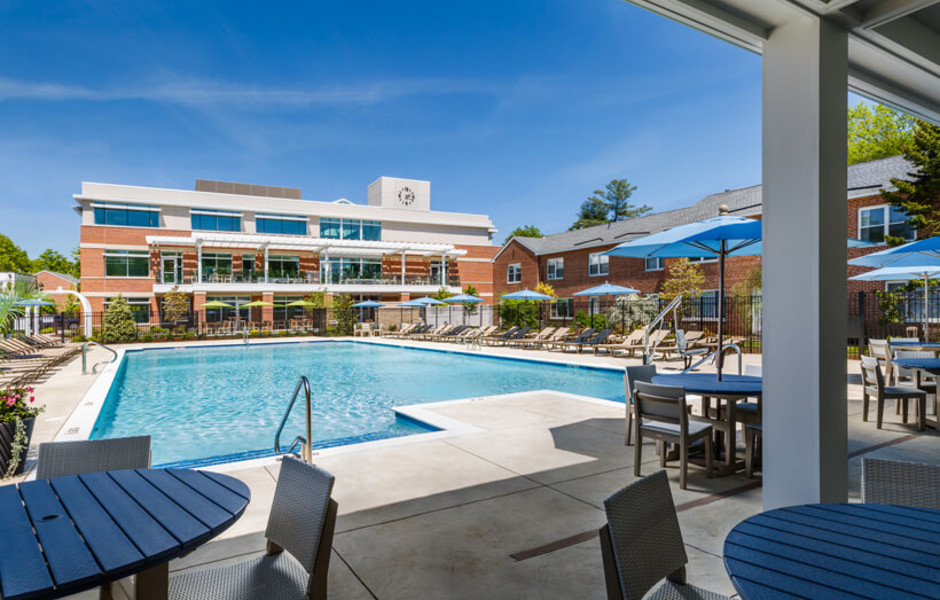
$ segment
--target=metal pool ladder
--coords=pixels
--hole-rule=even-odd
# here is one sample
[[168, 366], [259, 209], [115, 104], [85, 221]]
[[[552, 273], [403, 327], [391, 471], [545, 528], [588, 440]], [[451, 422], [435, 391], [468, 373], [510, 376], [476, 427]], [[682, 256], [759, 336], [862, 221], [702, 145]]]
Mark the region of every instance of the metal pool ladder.
[[299, 445], [301, 449], [301, 459], [307, 463], [312, 463], [312, 449], [309, 441], [312, 437], [311, 394], [310, 383], [306, 376], [301, 376], [299, 380], [289, 403], [283, 415], [275, 435], [274, 444], [275, 451], [278, 455], [283, 454], [280, 444], [280, 437], [289, 416], [295, 404], [301, 389], [303, 389], [305, 402], [306, 416], [306, 437], [298, 436], [293, 440], [286, 453], [293, 453]]
[[91, 373], [95, 374], [99, 365], [104, 364], [112, 363], [116, 361], [118, 357], [118, 353], [114, 349], [94, 341], [84, 342], [82, 346], [82, 374], [87, 374], [87, 350], [89, 346], [97, 346], [108, 351], [113, 355], [110, 360], [102, 361], [93, 365]]

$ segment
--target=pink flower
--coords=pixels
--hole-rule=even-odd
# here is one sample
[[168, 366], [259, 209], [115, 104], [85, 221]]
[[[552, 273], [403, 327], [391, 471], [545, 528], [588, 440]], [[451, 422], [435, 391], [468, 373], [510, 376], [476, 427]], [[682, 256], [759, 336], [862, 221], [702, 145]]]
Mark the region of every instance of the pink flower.
[[15, 405], [15, 401], [13, 399], [9, 399], [6, 403], [8, 407], [12, 407]]
[[34, 402], [35, 398], [36, 397], [32, 396], [29, 399], [29, 400], [31, 403]]

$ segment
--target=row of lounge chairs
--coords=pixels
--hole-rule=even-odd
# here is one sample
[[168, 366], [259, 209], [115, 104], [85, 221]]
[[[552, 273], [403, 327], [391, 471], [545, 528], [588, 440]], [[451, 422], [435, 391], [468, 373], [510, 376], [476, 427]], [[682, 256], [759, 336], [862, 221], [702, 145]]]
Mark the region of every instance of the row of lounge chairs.
[[82, 351], [79, 345], [63, 345], [51, 337], [42, 334], [15, 338], [0, 339], [0, 387], [12, 387], [24, 385], [38, 379], [51, 369], [63, 364]]

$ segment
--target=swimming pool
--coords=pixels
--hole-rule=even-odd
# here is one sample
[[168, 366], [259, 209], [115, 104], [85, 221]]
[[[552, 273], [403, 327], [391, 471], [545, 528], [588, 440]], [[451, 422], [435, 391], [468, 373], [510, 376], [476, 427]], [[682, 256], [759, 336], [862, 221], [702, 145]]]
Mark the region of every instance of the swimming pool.
[[[308, 376], [313, 394], [313, 446], [325, 447], [427, 432], [430, 428], [397, 417], [391, 407], [541, 389], [549, 389], [623, 402], [622, 374], [614, 371], [563, 366], [537, 362], [351, 342], [321, 342], [128, 351], [113, 382], [90, 437], [94, 439], [146, 434], [152, 435], [153, 465], [204, 464], [273, 454], [273, 436], [300, 375]], [[303, 432], [303, 406], [299, 402], [280, 439], [284, 446]]]

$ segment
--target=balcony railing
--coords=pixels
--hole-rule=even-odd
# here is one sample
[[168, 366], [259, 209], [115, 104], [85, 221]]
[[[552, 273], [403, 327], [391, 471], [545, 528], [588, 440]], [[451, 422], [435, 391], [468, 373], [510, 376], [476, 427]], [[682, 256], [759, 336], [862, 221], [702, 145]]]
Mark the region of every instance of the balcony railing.
[[[267, 283], [303, 285], [319, 284], [328, 285], [353, 285], [372, 286], [379, 285], [438, 286], [442, 284], [439, 276], [419, 275], [405, 275], [404, 279], [399, 275], [386, 275], [378, 277], [367, 277], [345, 276], [335, 273], [328, 275], [321, 280], [321, 274], [317, 271], [283, 274], [268, 273]], [[189, 285], [196, 283], [211, 284], [233, 284], [244, 283], [249, 284], [266, 283], [264, 273], [203, 273], [201, 280], [194, 276], [180, 278], [157, 276], [156, 283], [166, 285], [184, 284]], [[460, 286], [459, 276], [448, 276], [446, 285], [453, 287]]]

